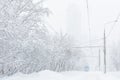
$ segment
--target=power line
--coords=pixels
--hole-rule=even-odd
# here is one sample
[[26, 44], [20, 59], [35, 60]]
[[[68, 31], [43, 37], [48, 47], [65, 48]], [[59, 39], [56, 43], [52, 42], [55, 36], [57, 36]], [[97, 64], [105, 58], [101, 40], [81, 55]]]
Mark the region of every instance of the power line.
[[[89, 33], [89, 44], [91, 47], [91, 30], [90, 19], [89, 8], [89, 4], [88, 0], [86, 0], [87, 10], [88, 21]], [[92, 48], [90, 48], [91, 53], [93, 53]]]
[[89, 45], [91, 42], [91, 30], [90, 21], [89, 8], [88, 0], [86, 0], [87, 10], [88, 23], [89, 31]]
[[100, 48], [101, 47], [102, 48], [104, 46], [82, 46], [80, 47], [71, 47], [74, 48]]
[[[118, 21], [120, 17], [120, 13], [114, 21], [111, 21], [104, 24], [104, 28], [105, 26], [106, 25], [112, 23], [114, 24], [112, 25], [110, 30], [108, 34], [107, 36], [106, 34], [106, 38], [108, 38], [112, 32], [113, 30], [113, 29]], [[95, 43], [101, 41], [103, 41], [104, 38], [102, 37], [100, 38], [89, 41], [92, 43]], [[85, 43], [82, 44], [88, 44], [89, 46], [89, 42], [85, 42]]]
[[90, 18], [89, 11], [89, 7], [88, 0], [86, 0], [87, 10], [88, 22], [89, 28], [89, 32], [91, 30], [90, 27]]
[[[113, 21], [113, 24], [107, 36], [105, 37], [108, 38], [109, 37], [113, 30], [120, 17], [120, 13], [119, 13], [116, 19], [116, 20]], [[104, 27], [105, 27], [105, 26], [104, 25]]]

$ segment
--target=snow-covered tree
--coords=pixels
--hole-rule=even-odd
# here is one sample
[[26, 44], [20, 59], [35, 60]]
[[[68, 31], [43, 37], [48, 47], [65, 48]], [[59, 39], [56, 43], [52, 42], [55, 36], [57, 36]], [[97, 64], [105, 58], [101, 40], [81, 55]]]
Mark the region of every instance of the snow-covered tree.
[[36, 72], [47, 69], [55, 71], [59, 71], [74, 70], [78, 69], [78, 66], [80, 66], [75, 64], [79, 64], [80, 55], [80, 51], [77, 51], [71, 47], [75, 46], [74, 45], [74, 43], [71, 38], [70, 38], [66, 35], [60, 35], [58, 34], [54, 36], [50, 35], [49, 36], [49, 31], [46, 26], [46, 24], [44, 20], [47, 15], [49, 15], [49, 11], [48, 9], [43, 7], [43, 0], [41, 0], [37, 2], [33, 2], [33, 0], [0, 0], [0, 72], [3, 76], [3, 74], [7, 75], [11, 75], [17, 72], [28, 73]]
[[[10, 74], [15, 72], [19, 70], [19, 69], [22, 71], [25, 69], [26, 71], [27, 69], [27, 68], [35, 66], [37, 64], [33, 64], [37, 61], [40, 61], [38, 57], [38, 59], [36, 58], [45, 52], [43, 52], [45, 48], [46, 41], [47, 37], [47, 31], [48, 33], [46, 26], [44, 22], [44, 19], [45, 15], [48, 15], [48, 9], [43, 7], [42, 4], [43, 1], [41, 0], [39, 2], [35, 3], [33, 3], [33, 0], [0, 0], [0, 58], [0, 62], [4, 69], [2, 69], [2, 74], [9, 74], [10, 71]], [[22, 69], [19, 68], [24, 68]], [[33, 66], [30, 66], [31, 65]]]

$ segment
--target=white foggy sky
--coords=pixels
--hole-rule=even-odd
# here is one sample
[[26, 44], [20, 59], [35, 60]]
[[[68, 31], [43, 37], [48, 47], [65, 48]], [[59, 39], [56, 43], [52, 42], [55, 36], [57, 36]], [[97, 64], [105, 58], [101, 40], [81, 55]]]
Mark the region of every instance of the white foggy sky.
[[[88, 24], [87, 13], [86, 4], [86, 0], [46, 0], [45, 4], [47, 5], [52, 12], [51, 16], [49, 17], [50, 21], [50, 23], [54, 29], [58, 32], [62, 31], [62, 32], [71, 34], [75, 38], [81, 41], [81, 43], [87, 42], [89, 33], [88, 30]], [[115, 20], [118, 15], [120, 12], [120, 0], [88, 0], [89, 2], [89, 13], [90, 17], [91, 31], [91, 35], [93, 40], [96, 39], [103, 37], [103, 29], [104, 23]], [[112, 33], [111, 36], [114, 36], [114, 38], [119, 38], [114, 35], [116, 34], [120, 34], [118, 33], [120, 29], [118, 24], [117, 24]], [[108, 33], [110, 29], [112, 24], [108, 25], [107, 26], [107, 31]], [[82, 37], [82, 41], [81, 39]]]
[[[76, 39], [77, 46], [84, 46], [89, 45], [89, 35], [88, 20], [87, 15], [86, 0], [46, 0], [45, 3], [45, 4], [52, 12], [51, 16], [49, 18], [49, 22], [51, 26], [55, 29], [55, 31], [59, 32], [61, 31], [65, 33], [69, 33], [70, 35], [75, 36], [72, 38]], [[118, 15], [120, 12], [120, 0], [88, 0], [89, 2], [89, 13], [90, 17], [91, 33], [91, 41], [96, 39], [103, 38], [103, 32], [104, 23], [115, 20]], [[118, 22], [114, 28], [112, 32], [109, 37], [108, 37], [106, 41], [107, 43], [107, 54], [110, 54], [113, 49], [114, 46], [119, 43], [120, 39], [119, 37], [120, 31], [120, 22]], [[90, 51], [87, 49], [83, 49], [82, 51], [88, 55], [91, 55], [91, 53], [95, 53], [94, 56], [98, 51], [98, 49], [91, 49]], [[98, 61], [94, 58], [90, 59], [87, 60], [89, 60], [91, 65], [94, 65], [97, 64], [93, 62]], [[112, 24], [108, 24], [106, 28], [106, 31], [108, 34], [111, 28]], [[94, 43], [91, 45], [103, 45], [103, 39], [100, 42], [96, 41], [98, 43]], [[112, 59], [110, 58], [112, 57], [108, 56], [108, 62]], [[102, 58], [101, 60], [103, 60]], [[102, 49], [101, 50], [102, 52]]]

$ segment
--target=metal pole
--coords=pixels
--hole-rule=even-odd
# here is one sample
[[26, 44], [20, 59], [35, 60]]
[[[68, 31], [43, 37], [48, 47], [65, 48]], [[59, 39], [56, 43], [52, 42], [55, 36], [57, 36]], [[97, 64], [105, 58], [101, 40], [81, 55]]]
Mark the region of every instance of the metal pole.
[[105, 27], [104, 30], [104, 73], [106, 73], [106, 36]]
[[99, 72], [101, 69], [101, 60], [100, 49], [99, 50]]

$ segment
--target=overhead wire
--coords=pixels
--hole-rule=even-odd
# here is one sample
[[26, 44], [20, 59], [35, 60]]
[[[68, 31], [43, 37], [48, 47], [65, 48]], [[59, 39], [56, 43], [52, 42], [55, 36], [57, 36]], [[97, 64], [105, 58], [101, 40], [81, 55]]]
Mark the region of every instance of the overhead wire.
[[[89, 47], [90, 45], [91, 47], [91, 29], [90, 20], [89, 7], [89, 5], [88, 0], [86, 0], [87, 10], [88, 23], [89, 31]], [[91, 53], [93, 53], [92, 48], [90, 47], [90, 49]]]
[[[108, 38], [111, 34], [114, 28], [120, 17], [120, 12], [117, 17], [114, 21], [112, 21], [105, 23], [104, 27], [107, 27], [105, 25], [112, 23], [114, 24], [112, 25], [111, 28], [109, 32], [105, 37]], [[98, 41], [103, 41], [104, 37], [96, 39], [89, 42], [84, 43], [84, 44], [88, 44], [89, 45], [90, 42], [93, 43], [100, 42]], [[94, 48], [91, 46], [81, 46], [83, 47], [76, 47], [79, 48], [86, 48], [90, 47]], [[96, 47], [100, 47], [102, 46], [98, 46]], [[95, 47], [95, 46], [94, 45], [94, 47]]]
[[[106, 37], [107, 39], [111, 34], [118, 21], [120, 17], [120, 12], [117, 17], [113, 22], [113, 25], [112, 25], [110, 30]], [[105, 26], [104, 25], [104, 27], [105, 27]]]
[[89, 44], [91, 44], [91, 31], [90, 20], [89, 9], [88, 0], [86, 0], [87, 10], [88, 23], [89, 31]]

